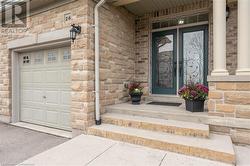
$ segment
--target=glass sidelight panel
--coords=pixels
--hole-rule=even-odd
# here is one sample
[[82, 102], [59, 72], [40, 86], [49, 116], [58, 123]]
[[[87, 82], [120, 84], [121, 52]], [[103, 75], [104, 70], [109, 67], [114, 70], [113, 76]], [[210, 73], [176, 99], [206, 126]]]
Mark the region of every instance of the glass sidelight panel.
[[157, 40], [157, 44], [158, 54], [157, 59], [158, 65], [157, 64], [158, 73], [157, 71], [158, 76], [157, 85], [158, 87], [167, 88], [173, 88], [173, 65], [174, 48], [173, 43], [173, 35], [165, 35], [167, 36], [159, 37]]
[[183, 78], [184, 84], [188, 83], [191, 80], [196, 83], [204, 83], [204, 31], [197, 31], [193, 32], [183, 33], [183, 65], [184, 73]]

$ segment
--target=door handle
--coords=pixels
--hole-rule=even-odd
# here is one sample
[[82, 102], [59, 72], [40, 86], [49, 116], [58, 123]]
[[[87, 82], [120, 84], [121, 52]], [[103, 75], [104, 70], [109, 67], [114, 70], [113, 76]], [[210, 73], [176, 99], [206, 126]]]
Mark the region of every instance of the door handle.
[[181, 77], [183, 73], [183, 65], [181, 61], [179, 64], [179, 73]]
[[177, 70], [177, 62], [174, 62], [174, 76], [176, 76]]

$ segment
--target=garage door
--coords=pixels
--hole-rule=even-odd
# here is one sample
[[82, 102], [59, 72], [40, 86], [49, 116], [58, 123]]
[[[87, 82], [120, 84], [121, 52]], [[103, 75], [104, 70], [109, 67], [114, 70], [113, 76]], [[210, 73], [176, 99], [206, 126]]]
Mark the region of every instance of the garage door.
[[70, 125], [70, 103], [71, 99], [70, 95], [71, 89], [70, 90], [71, 76], [70, 61], [71, 57], [69, 48], [57, 48], [59, 49], [48, 50], [44, 50], [26, 53], [22, 53], [19, 58], [20, 68], [20, 83], [21, 111], [20, 115], [21, 121], [62, 129], [67, 130], [71, 130]]

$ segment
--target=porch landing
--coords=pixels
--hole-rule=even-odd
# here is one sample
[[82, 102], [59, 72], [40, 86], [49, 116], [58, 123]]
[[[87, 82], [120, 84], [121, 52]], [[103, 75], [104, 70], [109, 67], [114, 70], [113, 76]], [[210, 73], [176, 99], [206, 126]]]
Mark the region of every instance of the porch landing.
[[121, 104], [114, 105], [108, 106], [106, 108], [106, 112], [109, 113], [118, 113], [131, 115], [135, 115], [162, 119], [169, 120], [169, 119], [173, 120], [177, 120], [189, 122], [202, 123], [206, 124], [208, 117], [209, 117], [207, 112], [203, 112], [193, 113], [186, 111], [185, 110], [182, 106], [178, 107], [172, 106], [150, 105], [151, 104], [144, 103], [140, 105], [133, 105], [130, 103], [123, 103]]

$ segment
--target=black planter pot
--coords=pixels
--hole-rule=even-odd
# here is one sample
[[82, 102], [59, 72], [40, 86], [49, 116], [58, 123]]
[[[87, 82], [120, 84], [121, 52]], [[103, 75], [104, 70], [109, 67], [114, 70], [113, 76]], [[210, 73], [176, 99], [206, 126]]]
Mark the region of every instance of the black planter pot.
[[141, 98], [142, 94], [130, 94], [131, 100], [133, 105], [134, 104], [135, 105], [139, 105], [141, 101]]
[[194, 112], [204, 112], [204, 101], [202, 100], [195, 101], [189, 100], [185, 100], [186, 108], [187, 111]]

